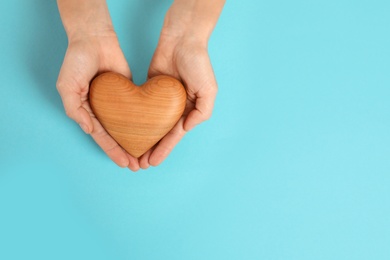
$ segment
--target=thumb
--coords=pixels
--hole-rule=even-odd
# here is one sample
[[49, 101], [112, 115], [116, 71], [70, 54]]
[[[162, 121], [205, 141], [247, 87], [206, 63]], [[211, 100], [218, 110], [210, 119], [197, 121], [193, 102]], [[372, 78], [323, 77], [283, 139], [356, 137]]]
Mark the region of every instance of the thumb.
[[195, 107], [188, 115], [185, 121], [184, 126], [185, 131], [189, 131], [191, 130], [197, 125], [207, 120], [211, 117], [217, 92], [217, 91], [213, 89], [203, 94], [196, 97], [195, 106]]
[[122, 75], [131, 80], [132, 78], [132, 74], [130, 68], [127, 63], [123, 64], [122, 66], [118, 66], [112, 67], [109, 69], [110, 71], [118, 73]]
[[76, 93], [68, 88], [64, 86], [60, 83], [56, 85], [62, 99], [66, 114], [72, 119], [77, 122], [86, 134], [90, 134], [93, 130], [93, 125], [92, 120], [89, 114], [86, 109], [82, 106], [83, 104], [80, 94]]
[[112, 63], [110, 65], [108, 69], [111, 71], [118, 73], [126, 77], [131, 80], [132, 78], [132, 74], [129, 66], [125, 58], [122, 52], [117, 59], [112, 59]]

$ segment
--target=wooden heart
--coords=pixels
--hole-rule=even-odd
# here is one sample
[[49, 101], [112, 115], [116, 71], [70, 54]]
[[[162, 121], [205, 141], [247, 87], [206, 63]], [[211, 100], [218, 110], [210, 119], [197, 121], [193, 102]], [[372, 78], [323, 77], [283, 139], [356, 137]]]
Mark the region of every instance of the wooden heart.
[[172, 77], [163, 75], [152, 78], [139, 87], [125, 77], [119, 74], [111, 72], [107, 72], [98, 76], [92, 81], [89, 94], [89, 100], [93, 111], [99, 121], [105, 129], [118, 143], [123, 148], [134, 157], [138, 158], [154, 145], [171, 130], [181, 117], [184, 111], [186, 103], [186, 92], [182, 84], [176, 79]]

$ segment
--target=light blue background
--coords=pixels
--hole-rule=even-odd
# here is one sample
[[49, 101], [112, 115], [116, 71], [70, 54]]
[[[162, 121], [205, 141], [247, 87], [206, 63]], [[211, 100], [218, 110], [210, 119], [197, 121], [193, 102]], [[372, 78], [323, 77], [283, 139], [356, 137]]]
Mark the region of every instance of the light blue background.
[[[65, 116], [55, 84], [67, 43], [54, 0], [0, 2], [1, 45], [0, 62], [0, 259], [303, 259], [371, 259], [380, 260], [390, 259], [390, 127], [390, 2], [386, 0], [266, 1], [228, 1], [209, 46], [220, 89], [212, 119], [190, 132], [161, 166], [136, 173], [116, 167], [78, 126]], [[170, 1], [146, 0], [111, 0], [109, 6], [122, 47], [131, 66], [137, 83], [143, 83], [151, 56], [156, 45], [164, 15]]]

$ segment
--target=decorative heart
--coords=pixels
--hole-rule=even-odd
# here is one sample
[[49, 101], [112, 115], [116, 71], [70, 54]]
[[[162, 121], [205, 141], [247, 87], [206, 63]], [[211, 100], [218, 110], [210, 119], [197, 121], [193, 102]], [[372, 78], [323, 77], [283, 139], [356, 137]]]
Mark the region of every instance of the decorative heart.
[[182, 84], [176, 79], [172, 77], [163, 75], [152, 78], [139, 87], [125, 77], [119, 74], [111, 72], [107, 72], [98, 76], [92, 81], [89, 94], [90, 104], [94, 113], [99, 121], [105, 129], [118, 143], [123, 148], [130, 154], [137, 158], [146, 152], [169, 132], [179, 120], [184, 111], [186, 103], [186, 92]]

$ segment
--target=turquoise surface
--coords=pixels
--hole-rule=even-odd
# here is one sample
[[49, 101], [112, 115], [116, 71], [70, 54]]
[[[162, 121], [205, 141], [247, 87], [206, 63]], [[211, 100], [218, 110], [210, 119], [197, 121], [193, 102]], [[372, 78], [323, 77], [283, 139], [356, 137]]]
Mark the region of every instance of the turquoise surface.
[[[269, 1], [228, 1], [217, 27], [210, 41], [209, 49], [220, 89], [212, 119], [190, 132], [161, 166], [134, 173], [117, 167], [77, 125], [65, 116], [55, 84], [66, 48], [67, 41], [54, 1], [1, 1], [0, 11], [0, 259], [235, 259], [359, 260], [364, 259], [389, 260], [390, 254], [390, 2], [385, 0]], [[146, 77], [147, 68], [157, 42], [164, 14], [171, 2], [154, 0], [113, 0], [108, 2], [121, 45], [132, 68], [136, 83], [142, 83]]]

